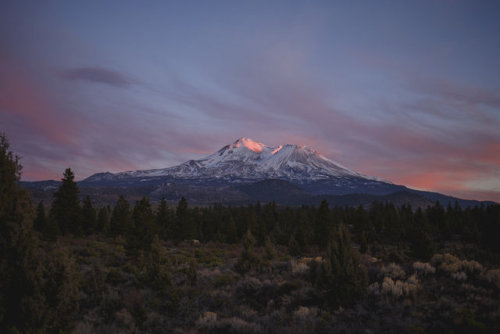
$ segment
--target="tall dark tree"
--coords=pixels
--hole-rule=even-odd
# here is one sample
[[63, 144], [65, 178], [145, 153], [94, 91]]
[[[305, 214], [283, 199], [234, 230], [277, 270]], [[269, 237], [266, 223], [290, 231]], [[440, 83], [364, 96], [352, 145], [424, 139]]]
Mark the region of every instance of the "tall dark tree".
[[82, 226], [85, 234], [91, 234], [96, 232], [97, 228], [97, 216], [96, 211], [92, 205], [92, 204], [91, 200], [89, 196], [86, 196], [85, 201], [84, 199], [81, 213], [82, 211]]
[[98, 232], [103, 232], [107, 233], [109, 229], [110, 217], [110, 210], [108, 206], [104, 207], [99, 208], [97, 215], [97, 224], [96, 228]]
[[113, 236], [124, 235], [131, 228], [132, 224], [132, 216], [130, 206], [127, 200], [121, 195], [118, 200], [112, 212], [111, 221], [110, 219], [109, 235]]
[[157, 224], [160, 230], [160, 237], [165, 240], [168, 238], [171, 238], [171, 222], [170, 211], [168, 208], [165, 198], [164, 199], [163, 197], [157, 210], [156, 215]]
[[67, 168], [63, 175], [62, 182], [55, 194], [50, 213], [51, 218], [56, 222], [60, 230], [63, 234], [70, 233], [77, 235], [81, 235], [83, 231], [81, 221], [81, 213], [80, 202], [78, 197], [79, 191], [78, 187], [74, 179], [74, 174], [70, 168]]
[[318, 210], [314, 229], [315, 233], [315, 241], [317, 246], [321, 249], [325, 249], [327, 245], [330, 238], [331, 232], [333, 225], [331, 219], [330, 211], [327, 200], [323, 199]]
[[225, 242], [231, 244], [233, 244], [237, 242], [238, 238], [237, 233], [236, 224], [232, 215], [230, 214], [226, 216], [224, 223]]
[[173, 236], [174, 240], [181, 241], [179, 240], [193, 239], [197, 237], [196, 225], [188, 209], [188, 204], [186, 198], [182, 197], [178, 204], [176, 211], [175, 223], [174, 227]]
[[[8, 142], [4, 135], [0, 135], [0, 313], [0, 333], [43, 333], [68, 331], [70, 326], [69, 322], [77, 305], [78, 281], [68, 270], [71, 260], [68, 256], [62, 262], [55, 256], [53, 251], [47, 251], [39, 247], [39, 242], [33, 230], [33, 210], [27, 193], [19, 188], [19, 183], [21, 168], [17, 157], [10, 151]], [[55, 264], [56, 270], [52, 270], [51, 264]]]
[[47, 220], [45, 211], [45, 207], [43, 201], [40, 201], [37, 207], [36, 212], [36, 217], [33, 224], [34, 227], [37, 231], [42, 232], [45, 228], [47, 224]]
[[344, 305], [350, 305], [363, 296], [366, 290], [367, 284], [367, 277], [366, 270], [360, 266], [359, 256], [351, 245], [349, 232], [344, 224], [339, 224], [333, 233], [333, 237], [328, 246], [326, 258], [323, 262], [312, 262], [311, 271], [312, 279], [313, 283], [317, 290], [324, 298], [326, 303], [333, 307]]
[[23, 329], [23, 323], [30, 321], [24, 305], [32, 295], [34, 287], [30, 279], [30, 273], [26, 264], [34, 260], [34, 253], [32, 226], [32, 209], [27, 193], [19, 188], [18, 182], [22, 168], [16, 155], [9, 151], [9, 144], [4, 134], [0, 138], [0, 259], [0, 332], [7, 332], [13, 327]]
[[137, 254], [137, 252], [142, 250], [146, 251], [150, 251], [154, 236], [158, 233], [155, 216], [148, 198], [144, 197], [139, 201], [137, 201], [133, 211], [133, 221], [132, 228], [126, 233], [126, 248], [129, 254]]
[[237, 262], [235, 266], [235, 270], [240, 273], [243, 274], [253, 269], [257, 268], [260, 264], [260, 260], [256, 253], [254, 249], [255, 248], [256, 240], [249, 229], [244, 236], [242, 242], [243, 248], [240, 257]]

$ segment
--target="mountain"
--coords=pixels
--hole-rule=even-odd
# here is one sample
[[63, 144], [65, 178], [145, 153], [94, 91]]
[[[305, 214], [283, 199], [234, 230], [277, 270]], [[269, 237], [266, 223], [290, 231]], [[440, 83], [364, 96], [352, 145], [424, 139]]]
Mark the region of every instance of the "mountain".
[[199, 160], [191, 160], [177, 166], [161, 169], [130, 171], [113, 174], [108, 172], [93, 175], [85, 180], [85, 182], [104, 182], [130, 178], [171, 177], [185, 179], [226, 179], [230, 181], [243, 180], [284, 179], [301, 183], [326, 179], [346, 177], [350, 178], [355, 177], [371, 179], [346, 168], [332, 161], [321, 155], [316, 151], [304, 146], [294, 145], [283, 145], [271, 147], [247, 138], [241, 138], [230, 145], [226, 145], [216, 152]]
[[[286, 204], [315, 204], [320, 202], [322, 198], [328, 198], [332, 204], [345, 205], [354, 205], [365, 204], [378, 200], [403, 204], [405, 202], [423, 206], [438, 200], [445, 204], [457, 202], [462, 206], [476, 205], [481, 202], [463, 200], [436, 193], [418, 191], [377, 178], [363, 175], [347, 168], [323, 156], [313, 149], [299, 145], [288, 145], [270, 146], [245, 138], [240, 138], [233, 143], [223, 147], [216, 152], [198, 160], [191, 160], [176, 166], [161, 169], [141, 170], [112, 173], [108, 172], [95, 174], [79, 182], [82, 194], [90, 194], [111, 200], [121, 194], [125, 194], [134, 199], [146, 195], [154, 199], [165, 198], [171, 201], [177, 201], [182, 195], [193, 203], [210, 204], [215, 202], [241, 204], [263, 201], [273, 201]], [[25, 183], [38, 194], [43, 194], [54, 188], [53, 182]]]

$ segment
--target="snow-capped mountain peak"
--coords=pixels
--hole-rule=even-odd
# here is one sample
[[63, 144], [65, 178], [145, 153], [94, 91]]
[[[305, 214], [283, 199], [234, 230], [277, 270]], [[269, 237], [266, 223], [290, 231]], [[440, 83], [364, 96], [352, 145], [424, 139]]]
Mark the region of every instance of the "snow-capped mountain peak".
[[245, 148], [254, 152], [258, 153], [262, 152], [263, 148], [267, 146], [261, 143], [257, 142], [256, 142], [249, 138], [241, 137], [233, 143], [232, 147], [234, 148], [245, 147]]
[[[241, 137], [232, 144], [226, 145], [216, 152], [198, 160], [191, 160], [177, 166], [162, 169], [133, 171], [114, 174], [117, 178], [136, 177], [170, 177], [186, 179], [206, 179], [243, 180], [280, 179], [301, 182], [306, 182], [325, 179], [349, 177], [357, 177], [368, 178], [344, 167], [328, 159], [312, 149], [305, 146], [288, 144], [276, 146], [268, 146], [249, 138]], [[97, 174], [87, 179], [89, 181], [100, 179], [101, 174]]]

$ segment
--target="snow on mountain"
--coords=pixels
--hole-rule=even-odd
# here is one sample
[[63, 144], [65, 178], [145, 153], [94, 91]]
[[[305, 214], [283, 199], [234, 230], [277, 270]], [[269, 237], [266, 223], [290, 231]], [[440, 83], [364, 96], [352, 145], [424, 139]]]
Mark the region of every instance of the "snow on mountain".
[[226, 145], [216, 152], [198, 160], [191, 160], [177, 166], [161, 169], [130, 171], [113, 174], [107, 173], [96, 174], [85, 180], [89, 182], [102, 181], [111, 177], [119, 179], [132, 177], [137, 178], [162, 177], [167, 176], [186, 179], [248, 179], [252, 180], [265, 179], [282, 179], [302, 182], [315, 181], [325, 179], [349, 177], [356, 177], [374, 180], [376, 179], [359, 174], [340, 165], [326, 158], [314, 150], [304, 146], [296, 145], [281, 145], [273, 147], [252, 140], [248, 138], [240, 138], [230, 145]]

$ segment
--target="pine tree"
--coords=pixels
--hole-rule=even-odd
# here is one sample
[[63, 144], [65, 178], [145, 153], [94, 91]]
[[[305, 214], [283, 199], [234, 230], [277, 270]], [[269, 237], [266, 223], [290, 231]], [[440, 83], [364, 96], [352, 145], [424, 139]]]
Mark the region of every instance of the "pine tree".
[[97, 224], [96, 228], [98, 232], [102, 232], [107, 233], [109, 229], [110, 218], [109, 211], [109, 207], [102, 207], [98, 210], [97, 219]]
[[78, 279], [72, 274], [76, 272], [68, 270], [72, 262], [70, 254], [60, 261], [55, 251], [46, 251], [41, 248], [32, 224], [33, 220], [33, 210], [27, 193], [19, 188], [21, 166], [16, 156], [8, 150], [8, 142], [4, 135], [0, 135], [0, 271], [0, 333], [14, 332], [39, 333], [69, 331], [70, 323], [77, 306], [78, 286]]
[[36, 212], [36, 217], [33, 224], [34, 227], [37, 231], [42, 232], [45, 228], [47, 224], [47, 220], [45, 212], [45, 207], [43, 201], [40, 201], [37, 207]]
[[325, 249], [328, 243], [331, 234], [332, 226], [330, 211], [327, 200], [323, 199], [318, 210], [315, 226], [315, 240], [316, 244], [321, 250]]
[[237, 231], [235, 222], [233, 216], [230, 214], [225, 220], [224, 228], [225, 238], [225, 242], [231, 244], [233, 244], [237, 242]]
[[257, 268], [260, 264], [260, 260], [254, 250], [255, 245], [256, 241], [252, 234], [250, 230], [248, 230], [244, 237], [242, 241], [243, 249], [240, 256], [235, 266], [235, 270], [240, 273], [243, 274], [249, 271], [249, 270]]
[[196, 229], [196, 225], [188, 209], [188, 204], [186, 198], [182, 197], [178, 204], [176, 211], [176, 215], [174, 228], [173, 235], [174, 240], [179, 241], [181, 240], [194, 239], [197, 237]]
[[133, 211], [133, 223], [131, 228], [126, 235], [126, 249], [129, 254], [137, 254], [138, 251], [142, 250], [147, 251], [151, 250], [151, 246], [154, 236], [158, 234], [158, 230], [156, 227], [156, 220], [148, 198], [144, 197], [139, 201], [137, 201]]
[[352, 248], [350, 240], [350, 235], [344, 224], [340, 224], [335, 231], [331, 242], [328, 246], [326, 258], [323, 262], [319, 263], [314, 260], [311, 267], [311, 277], [314, 285], [317, 290], [324, 298], [327, 304], [334, 307], [350, 305], [363, 296], [366, 290], [367, 284], [367, 277], [366, 270], [360, 266], [359, 255]]
[[54, 195], [54, 198], [50, 212], [50, 215], [54, 220], [63, 234], [70, 233], [77, 235], [81, 235], [83, 231], [81, 224], [81, 215], [80, 202], [78, 197], [79, 191], [78, 187], [74, 180], [74, 175], [71, 169], [67, 168], [64, 172], [61, 185]]
[[32, 210], [30, 201], [27, 193], [20, 189], [18, 182], [20, 178], [21, 168], [18, 157], [9, 150], [9, 144], [3, 133], [0, 137], [0, 268], [0, 332], [7, 332], [12, 328], [23, 329], [31, 320], [25, 309], [24, 304], [32, 295], [34, 288], [33, 283], [30, 279], [31, 272], [27, 265], [34, 260], [34, 236], [32, 232]]
[[138, 264], [143, 268], [140, 268], [143, 274], [141, 278], [143, 282], [153, 287], [157, 290], [164, 291], [171, 286], [171, 270], [170, 263], [166, 254], [157, 235], [156, 234], [153, 238], [150, 251], [144, 252]]
[[110, 222], [109, 235], [112, 236], [125, 235], [127, 231], [131, 228], [132, 224], [132, 216], [129, 203], [121, 194], [113, 210]]
[[92, 205], [91, 200], [89, 196], [86, 196], [85, 200], [83, 201], [82, 212], [82, 223], [84, 232], [88, 235], [89, 234], [95, 233], [97, 229], [97, 219], [96, 212]]
[[170, 237], [171, 233], [171, 225], [170, 214], [165, 198], [164, 199], [163, 197], [157, 210], [156, 215], [157, 224], [160, 230], [160, 234], [161, 238], [165, 240]]

